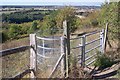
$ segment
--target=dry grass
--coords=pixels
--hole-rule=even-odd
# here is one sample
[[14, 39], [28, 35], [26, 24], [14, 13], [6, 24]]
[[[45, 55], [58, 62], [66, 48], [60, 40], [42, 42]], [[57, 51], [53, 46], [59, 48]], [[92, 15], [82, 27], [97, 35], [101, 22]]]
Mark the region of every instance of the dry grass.
[[85, 70], [81, 67], [76, 67], [74, 66], [69, 74], [69, 78], [77, 78], [81, 79], [79, 78], [83, 79], [87, 79], [91, 80], [92, 78], [92, 77], [88, 72], [84, 71]]
[[29, 59], [29, 50], [24, 51], [26, 52], [22, 52], [14, 54], [9, 55], [2, 57], [2, 77], [4, 78], [8, 78], [13, 77], [17, 74], [18, 74], [27, 69], [29, 69], [29, 62], [30, 64]]
[[29, 45], [29, 38], [27, 37], [28, 38], [24, 38], [16, 40], [9, 41], [4, 43], [0, 44], [0, 48], [1, 50], [8, 49], [21, 46], [28, 45]]

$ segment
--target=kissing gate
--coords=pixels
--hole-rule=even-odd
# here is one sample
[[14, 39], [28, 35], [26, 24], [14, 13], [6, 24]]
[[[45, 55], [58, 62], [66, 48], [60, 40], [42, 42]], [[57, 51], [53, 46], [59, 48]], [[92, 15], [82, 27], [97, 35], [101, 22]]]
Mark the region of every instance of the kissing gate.
[[70, 38], [70, 36], [69, 27], [67, 27], [67, 23], [65, 20], [63, 23], [63, 27], [64, 29], [63, 34], [56, 36], [50, 36], [44, 37], [46, 36], [41, 36], [41, 32], [39, 36], [38, 33], [34, 34], [30, 34], [30, 44], [33, 48], [29, 51], [31, 51], [30, 60], [30, 68], [34, 70], [32, 74], [31, 72], [31, 77], [50, 78], [57, 78], [68, 77], [70, 63], [71, 63], [70, 59], [71, 55], [73, 55], [79, 65], [80, 66], [85, 67], [91, 65], [96, 60], [95, 56], [97, 55], [97, 51], [103, 52], [104, 46], [104, 29], [98, 31], [94, 31], [83, 35], [72, 38]]

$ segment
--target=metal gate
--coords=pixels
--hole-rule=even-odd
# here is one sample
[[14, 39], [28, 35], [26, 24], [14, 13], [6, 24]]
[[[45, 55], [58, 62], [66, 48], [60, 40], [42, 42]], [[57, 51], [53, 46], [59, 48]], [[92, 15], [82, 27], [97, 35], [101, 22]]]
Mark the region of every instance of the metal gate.
[[[69, 69], [70, 60], [70, 56], [73, 55], [77, 60], [78, 64], [80, 64], [80, 66], [85, 67], [91, 65], [96, 59], [97, 51], [103, 52], [104, 46], [104, 29], [100, 30], [93, 31], [80, 36], [78, 36], [75, 38], [70, 38], [70, 34], [66, 26], [66, 21], [64, 27], [65, 28], [61, 35], [51, 36], [52, 35], [46, 36], [42, 35], [42, 33], [39, 34], [41, 35], [34, 34], [34, 38], [31, 37], [31, 39], [33, 39], [33, 43], [31, 40], [31, 46], [34, 42], [35, 52], [34, 54], [31, 54], [31, 66], [34, 66], [30, 68], [35, 70], [37, 78], [53, 78], [68, 77]], [[43, 31], [46, 33], [47, 33], [47, 31]]]
[[37, 52], [36, 50], [37, 56], [37, 77], [44, 78], [55, 77], [55, 78], [59, 77], [57, 78], [63, 77], [63, 73], [62, 73], [63, 71], [61, 70], [63, 70], [61, 66], [63, 57], [64, 55], [63, 50], [63, 46], [62, 48], [63, 44], [63, 37], [60, 36], [62, 35], [56, 36], [55, 35], [49, 36], [51, 35], [44, 37], [46, 36], [41, 36], [41, 34], [39, 35], [36, 34], [36, 48]]
[[74, 55], [77, 59], [78, 63], [82, 65], [80, 66], [84, 66], [83, 67], [91, 65], [96, 59], [96, 57], [97, 53], [101, 52], [102, 54], [104, 50], [104, 45], [103, 47], [104, 41], [104, 29], [101, 30], [93, 31], [85, 34], [81, 36], [74, 38], [72, 38], [70, 39], [71, 43], [70, 42], [71, 46], [71, 49], [70, 47], [71, 54], [75, 54]]

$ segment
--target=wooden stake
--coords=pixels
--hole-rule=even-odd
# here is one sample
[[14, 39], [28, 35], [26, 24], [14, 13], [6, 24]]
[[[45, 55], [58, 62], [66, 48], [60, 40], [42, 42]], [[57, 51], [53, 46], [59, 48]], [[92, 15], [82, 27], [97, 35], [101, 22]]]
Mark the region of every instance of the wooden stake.
[[106, 26], [104, 38], [104, 42], [103, 46], [104, 48], [104, 52], [106, 52], [106, 44], [107, 40], [108, 28], [108, 23], [106, 23]]
[[35, 73], [33, 72], [36, 72], [36, 66], [37, 68], [36, 63], [37, 58], [36, 55], [36, 35], [34, 34], [30, 34], [30, 45], [32, 48], [30, 50], [30, 69], [33, 69], [35, 71], [31, 71], [30, 78], [34, 78], [35, 80]]

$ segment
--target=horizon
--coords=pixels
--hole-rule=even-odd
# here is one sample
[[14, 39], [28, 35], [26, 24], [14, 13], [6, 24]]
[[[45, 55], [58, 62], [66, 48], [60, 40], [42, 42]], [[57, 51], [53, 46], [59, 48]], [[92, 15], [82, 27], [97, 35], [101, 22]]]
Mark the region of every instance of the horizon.
[[93, 1], [89, 0], [73, 0], [75, 1], [71, 0], [59, 0], [61, 1], [55, 0], [33, 0], [35, 1], [31, 0], [23, 0], [25, 1], [18, 0], [14, 0], [10, 1], [12, 0], [6, 0], [8, 1], [4, 0], [1, 2], [0, 0], [0, 5], [2, 6], [6, 6], [13, 5], [14, 7], [14, 5], [18, 6], [16, 5], [21, 6], [27, 6], [31, 5], [38, 6], [47, 6], [51, 5], [55, 6], [53, 5], [64, 6], [69, 6], [67, 5], [72, 6], [100, 6], [107, 0], [96, 0], [98, 1], [92, 0]]

